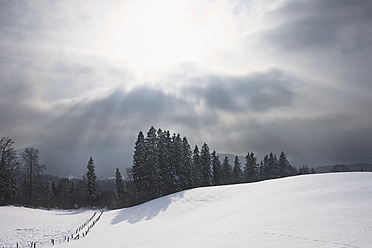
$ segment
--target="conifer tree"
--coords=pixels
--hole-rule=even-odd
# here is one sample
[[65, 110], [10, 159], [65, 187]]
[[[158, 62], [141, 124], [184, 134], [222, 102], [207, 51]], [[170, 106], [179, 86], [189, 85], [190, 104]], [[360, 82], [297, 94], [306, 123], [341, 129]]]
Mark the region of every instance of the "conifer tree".
[[212, 180], [213, 185], [222, 185], [223, 181], [222, 174], [222, 167], [219, 158], [216, 154], [216, 153], [215, 149], [212, 153], [211, 157], [212, 163], [213, 181]]
[[125, 194], [124, 182], [121, 174], [118, 168], [116, 168], [116, 180], [115, 178], [116, 189], [118, 200], [119, 206], [122, 206], [123, 201]]
[[246, 161], [244, 169], [244, 181], [247, 182], [254, 182], [258, 180], [258, 168], [257, 159], [252, 151], [252, 153], [247, 152], [249, 153], [245, 156]]
[[277, 157], [271, 151], [269, 155], [266, 154], [264, 158], [263, 165], [263, 179], [271, 179], [278, 178], [280, 177], [280, 173], [279, 164]]
[[142, 131], [140, 131], [137, 138], [135, 145], [135, 149], [133, 157], [133, 166], [132, 171], [133, 179], [136, 189], [137, 193], [139, 194], [139, 198], [142, 198], [145, 193], [146, 183], [144, 179], [146, 175], [145, 176], [146, 171], [145, 168], [146, 156], [145, 139], [143, 134]]
[[280, 171], [279, 164], [276, 154], [275, 156], [272, 152], [269, 154], [269, 158], [271, 170], [271, 177], [272, 179], [277, 178], [281, 177], [280, 176]]
[[162, 195], [170, 194], [175, 192], [175, 184], [176, 179], [175, 168], [172, 163], [172, 143], [169, 131], [163, 131], [159, 128], [158, 133], [159, 142], [158, 146], [159, 158], [158, 157], [159, 163], [159, 185]]
[[148, 132], [144, 142], [145, 152], [145, 165], [143, 181], [144, 181], [144, 186], [145, 198], [152, 199], [161, 196], [160, 183], [159, 159], [159, 152], [158, 148], [159, 140], [157, 136], [157, 132], [152, 125]]
[[280, 177], [285, 177], [290, 175], [291, 173], [291, 166], [287, 159], [287, 158], [284, 152], [282, 151], [279, 157], [279, 171]]
[[194, 187], [198, 187], [201, 186], [201, 172], [200, 155], [199, 150], [197, 144], [193, 152], [193, 171], [192, 169], [193, 175], [192, 173], [193, 181], [193, 185]]
[[179, 191], [182, 189], [181, 182], [185, 179], [181, 177], [183, 167], [182, 162], [183, 164], [182, 157], [182, 141], [180, 135], [173, 134], [172, 138], [171, 149], [172, 147], [171, 154], [171, 161], [173, 168], [174, 166], [175, 174], [174, 182], [175, 186], [175, 191]]
[[92, 205], [94, 204], [97, 197], [96, 179], [97, 179], [96, 175], [95, 174], [95, 167], [94, 162], [92, 156], [90, 156], [87, 167], [88, 170], [86, 175], [87, 177], [87, 185], [88, 195], [90, 200], [90, 204]]
[[208, 146], [205, 142], [203, 146], [202, 146], [200, 158], [201, 176], [201, 186], [210, 186], [211, 184], [212, 173], [211, 172], [211, 157]]
[[243, 180], [243, 173], [240, 166], [240, 161], [238, 157], [239, 156], [235, 156], [234, 165], [232, 173], [233, 183], [241, 183]]
[[229, 163], [229, 159], [226, 155], [223, 162], [222, 174], [223, 180], [223, 184], [228, 185], [226, 184], [231, 184], [233, 182], [232, 177], [232, 167]]
[[181, 147], [181, 168], [179, 176], [180, 180], [180, 185], [182, 190], [184, 189], [188, 189], [193, 187], [192, 168], [192, 153], [191, 148], [186, 137], [185, 136], [182, 140]]

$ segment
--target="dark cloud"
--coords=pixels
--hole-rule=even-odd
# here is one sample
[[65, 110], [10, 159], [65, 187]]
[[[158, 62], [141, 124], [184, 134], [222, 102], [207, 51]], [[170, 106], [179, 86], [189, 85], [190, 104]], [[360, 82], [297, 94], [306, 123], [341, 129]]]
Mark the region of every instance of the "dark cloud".
[[[85, 167], [80, 165], [91, 155], [95, 155], [100, 163], [111, 160], [108, 156], [112, 156], [111, 163], [106, 162], [106, 167], [96, 168], [100, 174], [110, 173], [118, 166], [130, 166], [133, 147], [137, 133], [141, 130], [146, 132], [151, 125], [160, 128], [167, 129], [171, 126], [182, 123], [183, 126], [195, 127], [199, 122], [193, 106], [184, 100], [178, 98], [171, 94], [167, 94], [160, 90], [144, 87], [139, 87], [127, 92], [119, 89], [102, 98], [79, 102], [68, 108], [49, 124], [44, 130], [42, 135], [45, 142], [41, 146], [47, 156], [46, 160], [54, 172], [65, 174], [84, 173]], [[125, 164], [118, 165], [113, 161], [120, 161]], [[58, 164], [58, 169], [53, 165]], [[64, 161], [65, 157], [69, 158]], [[125, 161], [123, 158], [125, 153]]]
[[[283, 149], [295, 164], [322, 165], [332, 163], [371, 162], [369, 147], [372, 142], [371, 119], [372, 37], [372, 5], [370, 1], [326, 0], [279, 1], [285, 4], [272, 11], [278, 3], [274, 1], [234, 1], [229, 22], [237, 21], [235, 36], [230, 38], [234, 47], [218, 48], [208, 61], [212, 67], [201, 61], [192, 61], [167, 68], [174, 74], [143, 75], [128, 68], [135, 65], [114, 56], [105, 57], [105, 48], [100, 44], [107, 18], [122, 2], [114, 0], [110, 3], [98, 1], [82, 6], [68, 1], [52, 2], [0, 1], [0, 136], [10, 136], [15, 140], [17, 148], [32, 145], [39, 147], [49, 173], [83, 175], [90, 155], [94, 157], [99, 175], [112, 177], [115, 167], [130, 166], [134, 142], [139, 131], [147, 131], [151, 125], [187, 136], [192, 145], [206, 143], [219, 152], [229, 152], [242, 155], [249, 151], [262, 155], [271, 151], [278, 153]], [[254, 73], [251, 62], [262, 70], [274, 67], [278, 69]], [[241, 20], [260, 21], [257, 26]], [[147, 85], [143, 78], [151, 78]]]
[[218, 110], [238, 112], [250, 110], [255, 111], [266, 111], [271, 109], [280, 107], [291, 106], [295, 95], [291, 88], [295, 79], [288, 76], [279, 70], [272, 70], [265, 73], [257, 73], [243, 77], [223, 76], [206, 76], [202, 78], [197, 78], [193, 80], [195, 85], [192, 86], [187, 90], [204, 100], [210, 108]]
[[297, 51], [301, 49], [336, 48], [344, 52], [353, 51], [363, 51], [370, 48], [372, 40], [372, 32], [370, 28], [372, 21], [372, 3], [369, 1], [349, 1], [345, 0], [341, 1], [336, 0], [326, 1], [317, 0], [313, 1], [309, 0], [303, 1], [290, 1], [274, 13], [278, 16], [284, 16], [286, 20], [273, 29], [267, 32], [264, 36], [264, 40], [268, 41], [276, 47], [290, 51]]
[[[299, 166], [306, 164], [314, 167], [328, 164], [365, 162], [372, 161], [372, 156], [369, 145], [372, 141], [372, 131], [371, 127], [361, 128], [354, 127], [357, 120], [354, 120], [352, 115], [344, 114], [331, 115], [315, 117], [293, 117], [285, 118], [281, 117], [270, 120], [262, 121], [252, 118], [237, 124], [232, 129], [239, 131], [241, 135], [237, 138], [227, 138], [227, 142], [232, 150], [238, 151], [242, 154], [253, 151], [261, 158], [266, 154], [271, 151], [277, 154], [284, 150], [294, 165]], [[350, 122], [352, 125], [346, 126], [344, 122]]]

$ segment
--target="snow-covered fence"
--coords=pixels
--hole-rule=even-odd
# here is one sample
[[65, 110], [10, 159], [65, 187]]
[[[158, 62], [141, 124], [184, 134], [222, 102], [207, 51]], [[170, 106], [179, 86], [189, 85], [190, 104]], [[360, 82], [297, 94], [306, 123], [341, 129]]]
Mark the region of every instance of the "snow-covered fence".
[[60, 239], [51, 239], [51, 245], [54, 245], [58, 243], [62, 243], [69, 242], [73, 240], [77, 240], [86, 236], [93, 227], [98, 221], [101, 217], [104, 211], [105, 210], [101, 210], [98, 215], [98, 213], [96, 212], [86, 221], [80, 226], [69, 236], [64, 236], [64, 238]]
[[[62, 236], [57, 237], [50, 233], [45, 228], [43, 229], [31, 228], [30, 230], [39, 234], [32, 236], [22, 235], [20, 239], [13, 240], [13, 242], [2, 242], [3, 240], [0, 241], [0, 248], [33, 248], [48, 247], [63, 243], [70, 242], [74, 240], [77, 240], [86, 236], [101, 217], [104, 211], [105, 210], [101, 210], [93, 213], [88, 219], [84, 220], [76, 221], [74, 225], [79, 222], [84, 222], [80, 225], [78, 225], [78, 228], [73, 228], [72, 230], [66, 226], [58, 232], [55, 232], [55, 234], [60, 233], [58, 234]], [[23, 229], [16, 229], [23, 234], [25, 230]], [[37, 239], [42, 235], [43, 239]]]

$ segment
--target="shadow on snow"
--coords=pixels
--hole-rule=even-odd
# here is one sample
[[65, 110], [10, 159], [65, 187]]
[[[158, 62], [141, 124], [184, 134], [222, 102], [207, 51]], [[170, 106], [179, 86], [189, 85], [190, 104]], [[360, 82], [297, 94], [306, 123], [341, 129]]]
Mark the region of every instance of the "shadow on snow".
[[176, 193], [170, 195], [164, 196], [160, 198], [152, 200], [152, 201], [144, 203], [140, 205], [132, 207], [119, 210], [117, 214], [110, 223], [114, 225], [124, 221], [126, 221], [132, 224], [136, 223], [143, 220], [150, 220], [154, 218], [169, 207], [173, 200], [173, 199], [182, 198], [184, 193], [184, 191]]

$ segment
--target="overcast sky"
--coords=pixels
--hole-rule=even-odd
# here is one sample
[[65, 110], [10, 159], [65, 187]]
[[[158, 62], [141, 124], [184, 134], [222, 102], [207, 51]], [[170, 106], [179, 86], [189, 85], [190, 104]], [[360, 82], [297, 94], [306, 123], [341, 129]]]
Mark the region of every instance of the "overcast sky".
[[[10, 136], [18, 148], [37, 145], [48, 162], [62, 167], [76, 158], [84, 157], [84, 167], [91, 154], [132, 152], [137, 135], [140, 130], [147, 132], [151, 125], [187, 136], [192, 147], [207, 142], [216, 152], [243, 155], [254, 151], [259, 157], [266, 153], [285, 151], [292, 163], [298, 166], [305, 164], [314, 166], [338, 163], [372, 162], [372, 2], [360, 0], [197, 0], [123, 1], [117, 0], [65, 1], [14, 1], [0, 0], [0, 136]], [[113, 163], [126, 163], [118, 159]]]

